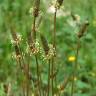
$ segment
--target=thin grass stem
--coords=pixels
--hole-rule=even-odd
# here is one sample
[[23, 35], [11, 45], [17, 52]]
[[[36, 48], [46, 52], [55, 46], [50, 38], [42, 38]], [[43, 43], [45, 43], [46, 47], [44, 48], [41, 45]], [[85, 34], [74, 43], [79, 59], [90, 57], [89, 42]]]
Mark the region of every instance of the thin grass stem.
[[76, 54], [76, 58], [75, 63], [73, 69], [72, 84], [71, 91], [71, 96], [74, 96], [74, 89], [75, 83], [74, 79], [76, 76], [78, 69], [77, 71], [78, 67], [78, 61], [79, 51], [80, 43], [80, 39], [78, 37], [77, 45]]
[[50, 59], [49, 61], [48, 72], [48, 92], [47, 96], [49, 96], [50, 90], [50, 66], [51, 68], [50, 63]]

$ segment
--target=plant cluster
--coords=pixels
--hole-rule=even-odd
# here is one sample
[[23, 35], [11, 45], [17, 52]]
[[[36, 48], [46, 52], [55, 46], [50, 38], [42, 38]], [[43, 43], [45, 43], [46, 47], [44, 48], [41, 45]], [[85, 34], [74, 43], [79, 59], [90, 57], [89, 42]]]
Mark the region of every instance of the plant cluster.
[[[27, 33], [26, 43], [27, 49], [26, 47], [26, 52], [23, 51], [21, 45], [22, 41], [22, 37], [21, 36], [17, 34], [14, 24], [11, 22], [10, 23], [9, 28], [10, 26], [10, 31], [12, 38], [12, 45], [14, 49], [15, 55], [14, 57], [17, 63], [17, 81], [18, 79], [18, 78], [22, 77], [22, 80], [20, 80], [19, 87], [21, 91], [20, 92], [20, 96], [64, 96], [64, 93], [63, 93], [65, 89], [70, 82], [72, 83], [71, 90], [71, 96], [74, 96], [75, 86], [75, 77], [79, 76], [78, 75], [78, 63], [79, 55], [80, 41], [86, 32], [87, 28], [89, 24], [88, 20], [85, 20], [84, 23], [79, 25], [81, 27], [79, 32], [75, 35], [77, 36], [76, 54], [75, 58], [70, 58], [71, 61], [75, 61], [74, 64], [72, 74], [71, 74], [64, 79], [62, 84], [57, 84], [56, 81], [58, 80], [57, 75], [59, 67], [58, 69], [57, 66], [56, 61], [58, 58], [58, 52], [56, 40], [58, 40], [58, 38], [56, 36], [56, 18], [58, 10], [59, 10], [63, 3], [63, 0], [56, 0], [53, 5], [55, 10], [53, 16], [54, 17], [53, 20], [54, 21], [53, 26], [54, 26], [53, 30], [50, 35], [52, 35], [52, 37], [51, 44], [48, 43], [48, 41], [44, 35], [44, 34], [40, 33], [38, 28], [40, 23], [41, 23], [41, 20], [39, 20], [39, 22], [36, 26], [37, 19], [39, 18], [40, 10], [40, 0], [34, 0], [34, 5], [32, 9], [31, 10], [32, 12], [30, 13], [33, 18], [32, 27], [30, 31], [28, 32]], [[44, 65], [46, 65], [49, 67], [45, 69], [47, 70], [46, 76], [47, 75], [46, 85], [43, 81], [42, 74], [43, 74], [41, 66], [43, 66], [43, 64], [39, 64], [43, 61]], [[10, 88], [10, 83], [7, 87], [7, 89], [6, 94], [10, 94], [6, 96], [15, 96], [13, 92], [12, 92]], [[31, 64], [34, 63], [33, 65], [35, 65], [36, 69], [34, 74], [31, 69]], [[70, 15], [73, 19], [73, 20], [77, 22], [78, 18], [73, 14], [70, 14]], [[31, 62], [34, 58], [35, 62]], [[11, 20], [9, 17], [10, 22]], [[18, 75], [19, 73], [19, 77]]]

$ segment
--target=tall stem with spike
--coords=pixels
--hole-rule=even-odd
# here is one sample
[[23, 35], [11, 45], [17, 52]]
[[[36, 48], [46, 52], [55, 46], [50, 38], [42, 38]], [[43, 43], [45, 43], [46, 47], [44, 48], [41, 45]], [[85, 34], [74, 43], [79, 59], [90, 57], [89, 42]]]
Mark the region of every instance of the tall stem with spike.
[[76, 54], [76, 58], [75, 63], [73, 69], [72, 84], [71, 95], [72, 96], [73, 96], [74, 90], [74, 82], [75, 84], [74, 79], [75, 77], [77, 72], [78, 66], [78, 61], [79, 51], [80, 43], [80, 39], [78, 37], [77, 45]]

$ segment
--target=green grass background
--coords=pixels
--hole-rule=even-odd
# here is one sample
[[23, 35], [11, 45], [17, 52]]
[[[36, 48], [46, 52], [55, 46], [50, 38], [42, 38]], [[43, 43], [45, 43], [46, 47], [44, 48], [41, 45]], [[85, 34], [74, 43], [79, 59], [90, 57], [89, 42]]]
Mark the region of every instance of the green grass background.
[[[90, 24], [87, 31], [86, 35], [81, 39], [81, 45], [79, 57], [79, 71], [78, 69], [79, 77], [78, 75], [79, 80], [76, 81], [77, 88], [76, 92], [76, 96], [96, 96], [96, 0], [64, 0], [64, 2], [62, 6], [63, 8], [63, 12], [67, 11], [71, 11], [75, 14], [77, 14], [80, 16], [81, 22], [84, 22], [84, 20], [88, 19]], [[14, 59], [12, 59], [12, 52], [14, 51], [12, 46], [11, 41], [10, 31], [9, 27], [8, 27], [11, 22], [8, 22], [7, 20], [9, 12], [11, 12], [14, 14], [12, 18], [11, 18], [14, 23], [16, 31], [20, 34], [21, 34], [23, 39], [22, 44], [23, 49], [25, 50], [26, 46], [26, 37], [27, 33], [31, 28], [33, 20], [32, 16], [30, 16], [29, 11], [29, 10], [33, 5], [33, 1], [35, 0], [0, 0], [0, 84], [9, 82], [10, 80], [11, 82], [14, 76], [14, 72], [16, 68], [16, 63]], [[59, 66], [60, 71], [58, 74], [58, 82], [62, 82], [66, 74], [70, 74], [70, 73], [72, 69], [72, 62], [70, 62], [68, 61], [68, 57], [73, 56], [75, 56], [76, 38], [76, 32], [80, 31], [78, 29], [78, 28], [70, 26], [67, 21], [72, 21], [72, 20], [71, 16], [59, 16], [61, 17], [57, 17], [56, 31], [57, 33], [57, 45], [59, 57], [57, 58], [59, 58], [57, 66]], [[44, 34], [47, 39], [48, 37], [49, 42], [51, 42], [51, 35], [53, 28], [53, 14], [48, 13], [47, 10], [49, 7], [51, 3], [51, 0], [41, 0], [41, 4], [40, 8], [43, 18], [41, 24], [39, 28], [39, 31]], [[70, 88], [66, 88], [67, 92], [69, 92]], [[84, 80], [81, 79], [83, 78]], [[2, 89], [1, 87], [0, 90]]]

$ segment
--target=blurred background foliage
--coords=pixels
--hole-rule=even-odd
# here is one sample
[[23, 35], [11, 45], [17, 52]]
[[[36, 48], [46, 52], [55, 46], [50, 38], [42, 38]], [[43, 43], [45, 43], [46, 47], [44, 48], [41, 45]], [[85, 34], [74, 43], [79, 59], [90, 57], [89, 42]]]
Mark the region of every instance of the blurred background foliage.
[[[57, 77], [59, 82], [63, 81], [64, 78], [66, 78], [66, 74], [70, 74], [72, 69], [72, 65], [74, 62], [74, 60], [72, 61], [69, 60], [70, 57], [74, 57], [75, 56], [76, 48], [76, 43], [77, 41], [76, 34], [79, 30], [75, 23], [70, 15], [67, 15], [71, 12], [76, 15], [80, 16], [80, 22], [84, 22], [87, 18], [88, 19], [90, 24], [87, 31], [85, 35], [82, 39], [81, 41], [81, 45], [79, 57], [79, 64], [78, 71], [79, 75], [76, 82], [77, 88], [76, 92], [76, 96], [96, 96], [96, 44], [96, 0], [64, 0], [64, 2], [61, 9], [60, 10], [57, 14], [57, 22], [56, 27], [57, 41], [58, 59], [58, 63], [57, 65], [59, 69], [59, 72]], [[11, 11], [13, 14], [12, 18], [11, 18], [13, 23], [14, 21], [14, 26], [17, 32], [22, 36], [23, 40], [21, 46], [22, 44], [23, 49], [26, 49], [26, 39], [27, 33], [32, 27], [33, 18], [30, 14], [29, 11], [32, 6], [33, 6], [33, 1], [35, 0], [0, 0], [0, 86], [0, 94], [4, 94], [1, 91], [3, 90], [2, 87], [2, 83], [6, 83], [13, 80], [14, 74], [15, 70], [16, 72], [16, 61], [12, 58], [13, 48], [12, 48], [10, 32], [9, 26], [11, 22], [9, 20], [8, 22], [9, 14]], [[52, 38], [51, 34], [53, 30], [53, 13], [52, 13], [50, 8], [52, 1], [53, 0], [41, 0], [40, 13], [42, 15], [42, 19], [41, 23], [39, 27], [39, 31], [45, 35], [49, 42], [51, 42], [51, 38]], [[67, 91], [71, 89], [66, 87]]]

